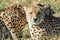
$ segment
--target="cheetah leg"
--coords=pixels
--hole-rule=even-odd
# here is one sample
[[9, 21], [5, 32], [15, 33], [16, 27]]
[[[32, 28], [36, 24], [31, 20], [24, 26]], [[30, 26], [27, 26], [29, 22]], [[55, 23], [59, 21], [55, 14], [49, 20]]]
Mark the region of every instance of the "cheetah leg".
[[11, 31], [10, 31], [12, 36], [14, 40], [18, 40], [17, 36], [15, 36], [15, 34]]
[[[6, 25], [11, 34], [13, 39], [16, 40], [18, 40], [17, 35], [14, 30], [15, 30], [13, 27], [13, 25], [12, 27], [10, 22], [6, 22], [5, 20], [5, 25]], [[10, 23], [10, 24], [9, 25], [9, 23]]]
[[4, 32], [4, 28], [3, 30], [4, 24], [2, 20], [0, 20], [0, 40], [2, 40], [2, 38], [4, 35], [3, 36]]
[[14, 34], [14, 29], [12, 29], [8, 27], [8, 29], [9, 29], [13, 39], [15, 40], [19, 40], [18, 39], [17, 37], [15, 32]]
[[[4, 31], [3, 30], [4, 24], [5, 24], [8, 29], [9, 30], [11, 34], [13, 39], [16, 40], [18, 40], [17, 36], [15, 34], [14, 32], [13, 34], [14, 30], [14, 29], [9, 28], [13, 26], [10, 25], [12, 24], [6, 25], [10, 22], [6, 22], [6, 20], [3, 25], [2, 21], [0, 21], [0, 40], [4, 40], [2, 38], [3, 35], [4, 37]], [[2, 35], [2, 33], [3, 33], [3, 34]]]
[[14, 31], [15, 30], [8, 27], [8, 29], [9, 29], [13, 39], [15, 40], [19, 40], [18, 39], [15, 33], [13, 33]]

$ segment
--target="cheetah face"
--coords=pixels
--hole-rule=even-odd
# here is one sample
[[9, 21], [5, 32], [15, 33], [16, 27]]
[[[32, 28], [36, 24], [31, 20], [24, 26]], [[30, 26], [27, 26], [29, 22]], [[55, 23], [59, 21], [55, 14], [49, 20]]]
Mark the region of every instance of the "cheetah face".
[[30, 6], [26, 8], [28, 9], [25, 10], [26, 14], [26, 18], [28, 22], [28, 23], [32, 24], [36, 24], [36, 25], [41, 23], [44, 19], [44, 13], [40, 11], [43, 11], [39, 9], [41, 8], [37, 7], [34, 7]]
[[[41, 23], [43, 21], [44, 21], [45, 14], [47, 14], [48, 14], [48, 11], [45, 11], [46, 7], [45, 5], [45, 7], [35, 6], [28, 6], [24, 7], [24, 9], [26, 13], [26, 18], [29, 24], [32, 24], [37, 25]], [[46, 13], [46, 12], [47, 12], [47, 13]]]

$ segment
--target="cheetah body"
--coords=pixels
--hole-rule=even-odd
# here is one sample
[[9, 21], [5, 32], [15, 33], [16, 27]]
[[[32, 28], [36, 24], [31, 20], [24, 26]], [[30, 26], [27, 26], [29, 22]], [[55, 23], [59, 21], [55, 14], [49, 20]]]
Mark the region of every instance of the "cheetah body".
[[26, 18], [29, 25], [31, 37], [32, 37], [32, 40], [51, 40], [49, 39], [54, 40], [59, 40], [60, 38], [59, 39], [57, 35], [59, 35], [60, 33], [60, 18], [57, 18], [52, 15], [53, 12], [50, 10], [52, 10], [50, 6], [51, 5], [47, 5], [43, 4], [45, 5], [41, 4], [37, 4], [36, 6], [32, 5], [34, 6], [25, 6], [24, 9], [26, 13]]
[[13, 6], [12, 6], [8, 8], [1, 10], [0, 11], [0, 20], [2, 20], [3, 21], [10, 32], [14, 40], [18, 40], [18, 37], [17, 39], [19, 32], [21, 32], [23, 28], [24, 28], [26, 23], [27, 23], [26, 20], [25, 13], [21, 5], [15, 5]]

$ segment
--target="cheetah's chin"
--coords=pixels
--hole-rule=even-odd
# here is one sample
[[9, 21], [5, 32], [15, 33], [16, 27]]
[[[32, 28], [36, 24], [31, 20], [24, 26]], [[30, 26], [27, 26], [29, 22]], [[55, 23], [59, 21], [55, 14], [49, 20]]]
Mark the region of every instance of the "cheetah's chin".
[[40, 21], [38, 22], [34, 22], [33, 25], [39, 25], [44, 21]]
[[37, 23], [33, 23], [33, 25], [39, 25], [40, 23], [41, 22]]

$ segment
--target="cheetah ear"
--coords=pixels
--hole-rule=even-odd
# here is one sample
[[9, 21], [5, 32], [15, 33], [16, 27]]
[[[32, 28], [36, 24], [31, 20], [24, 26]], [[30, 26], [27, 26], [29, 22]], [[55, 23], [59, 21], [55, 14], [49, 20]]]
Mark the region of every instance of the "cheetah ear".
[[48, 4], [49, 5], [45, 5], [44, 8], [44, 13], [47, 15], [52, 15], [54, 12], [52, 8], [51, 10], [51, 6]]

